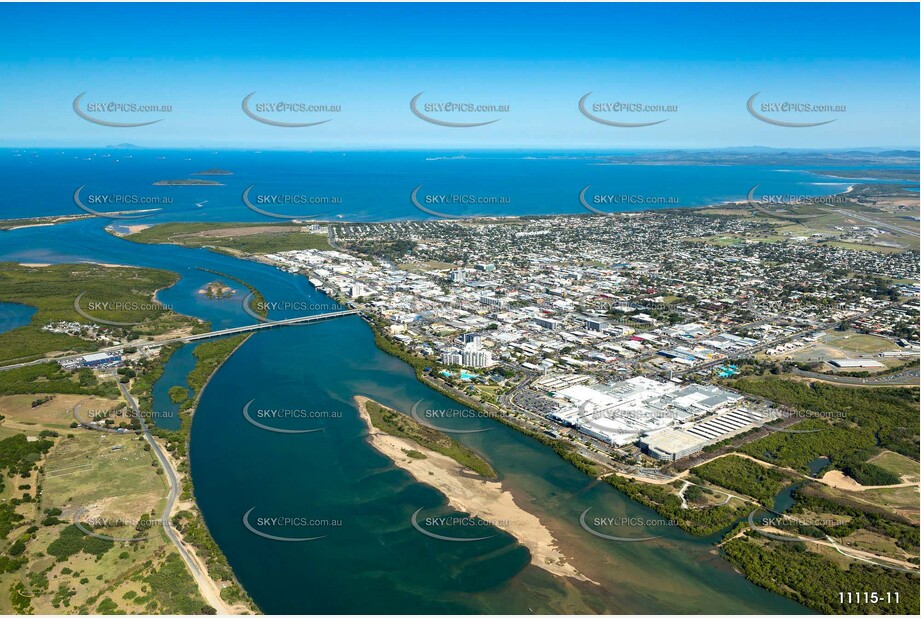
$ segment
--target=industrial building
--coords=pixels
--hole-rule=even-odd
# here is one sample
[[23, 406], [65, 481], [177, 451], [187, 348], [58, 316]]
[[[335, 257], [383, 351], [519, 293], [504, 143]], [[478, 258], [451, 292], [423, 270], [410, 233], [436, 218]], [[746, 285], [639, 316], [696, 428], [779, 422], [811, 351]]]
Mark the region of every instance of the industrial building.
[[651, 456], [659, 460], [674, 461], [693, 454], [701, 450], [705, 445], [707, 441], [699, 436], [692, 435], [683, 431], [669, 428], [645, 437], [640, 440], [640, 446]]
[[759, 413], [740, 408], [737, 404], [743, 400], [742, 396], [715, 386], [694, 384], [682, 385], [672, 382], [663, 382], [643, 377], [636, 377], [612, 384], [589, 386], [544, 378], [543, 385], [565, 386], [553, 392], [557, 399], [564, 399], [568, 404], [547, 416], [554, 422], [576, 428], [583, 433], [610, 444], [620, 446], [638, 441], [653, 457], [670, 459], [683, 457], [711, 442], [721, 440], [767, 421]]
[[863, 369], [878, 369], [886, 367], [883, 363], [870, 359], [835, 359], [828, 362], [833, 366], [839, 368], [852, 369], [856, 368]]

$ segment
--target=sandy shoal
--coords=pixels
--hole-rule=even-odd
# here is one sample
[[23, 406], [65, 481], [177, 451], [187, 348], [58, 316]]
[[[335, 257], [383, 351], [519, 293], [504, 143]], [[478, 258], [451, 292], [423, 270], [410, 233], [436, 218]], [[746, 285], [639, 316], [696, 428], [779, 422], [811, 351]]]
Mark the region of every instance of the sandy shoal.
[[[503, 490], [500, 481], [491, 481], [475, 475], [453, 459], [424, 447], [411, 440], [392, 436], [373, 428], [365, 404], [372, 400], [357, 395], [354, 399], [361, 417], [369, 430], [368, 440], [374, 448], [391, 459], [395, 465], [409, 472], [417, 481], [433, 487], [445, 495], [451, 507], [492, 523], [496, 523], [530, 550], [532, 564], [555, 575], [574, 578], [585, 581], [592, 581], [572, 566], [557, 548], [557, 541], [539, 519], [519, 506], [509, 491]], [[426, 459], [412, 459], [405, 454], [409, 450], [419, 451], [426, 455]]]

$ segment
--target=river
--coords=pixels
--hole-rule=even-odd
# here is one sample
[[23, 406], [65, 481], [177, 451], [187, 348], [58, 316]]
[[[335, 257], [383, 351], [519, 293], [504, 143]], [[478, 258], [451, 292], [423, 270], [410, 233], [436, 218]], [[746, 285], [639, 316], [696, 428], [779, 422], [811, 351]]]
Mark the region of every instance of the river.
[[[752, 613], [806, 613], [804, 607], [750, 584], [718, 556], [711, 542], [659, 524], [662, 519], [607, 485], [587, 477], [544, 446], [503, 425], [483, 419], [457, 419], [452, 422], [490, 430], [456, 437], [486, 457], [520, 506], [538, 516], [560, 542], [564, 555], [596, 584], [556, 578], [529, 563], [529, 553], [509, 535], [490, 527], [492, 537], [479, 542], [445, 542], [422, 535], [409, 522], [419, 508], [426, 517], [452, 513], [441, 493], [415, 481], [366, 443], [363, 426], [351, 401], [354, 395], [365, 395], [404, 412], [421, 399], [425, 408], [457, 409], [459, 405], [421, 384], [407, 364], [376, 349], [370, 327], [357, 315], [329, 321], [257, 332], [219, 369], [203, 393], [192, 425], [190, 459], [196, 498], [210, 530], [248, 593], [265, 613]], [[313, 288], [304, 278], [265, 265], [197, 249], [132, 243], [104, 232], [107, 220], [92, 219], [64, 224], [0, 232], [0, 260], [55, 263], [89, 261], [159, 268], [181, 274], [178, 284], [158, 293], [158, 299], [178, 312], [211, 321], [213, 329], [253, 322], [240, 303], [245, 290], [228, 300], [210, 300], [198, 291], [218, 277], [199, 268], [222, 272], [255, 286], [269, 302], [306, 301], [332, 307], [331, 301]], [[654, 523], [631, 530], [637, 536], [661, 535], [648, 542], [612, 542], [590, 535], [579, 526], [579, 515], [589, 507], [593, 517], [625, 517]], [[166, 382], [157, 385], [158, 402], [167, 402], [168, 381], [181, 380], [190, 363], [190, 349], [178, 352], [166, 367]], [[242, 411], [249, 402], [250, 411], [268, 409], [304, 412], [259, 420], [262, 424], [290, 430], [319, 429], [308, 433], [277, 433], [248, 422]], [[281, 537], [323, 537], [301, 542], [274, 541], [249, 531], [243, 520], [248, 512], [250, 527]], [[270, 313], [274, 319], [296, 313]]]

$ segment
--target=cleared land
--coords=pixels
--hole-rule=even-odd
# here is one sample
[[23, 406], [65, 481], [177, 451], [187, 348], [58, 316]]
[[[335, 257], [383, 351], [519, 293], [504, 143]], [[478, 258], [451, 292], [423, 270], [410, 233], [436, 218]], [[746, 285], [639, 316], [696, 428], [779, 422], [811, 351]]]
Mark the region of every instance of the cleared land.
[[[196, 614], [206, 610], [206, 605], [177, 552], [157, 525], [146, 524], [162, 507], [167, 488], [160, 470], [147, 446], [135, 433], [117, 434], [70, 427], [73, 406], [80, 402], [105, 410], [117, 404], [117, 400], [91, 395], [92, 386], [83, 386], [84, 394], [20, 394], [0, 397], [3, 428], [11, 434], [0, 442], [1, 466], [17, 472], [14, 478], [5, 477], [2, 506], [6, 525], [0, 527], [0, 613], [68, 614], [155, 613]], [[47, 444], [47, 450], [19, 459], [17, 454], [29, 445]], [[72, 523], [76, 515], [83, 528], [103, 537], [90, 536]], [[132, 542], [111, 540], [104, 537], [136, 539]]]
[[151, 244], [175, 244], [190, 247], [204, 247], [227, 251], [231, 253], [262, 254], [294, 250], [314, 249], [329, 250], [326, 233], [317, 233], [301, 225], [286, 223], [255, 225], [248, 223], [166, 223], [149, 227], [124, 237], [129, 240], [140, 243]]

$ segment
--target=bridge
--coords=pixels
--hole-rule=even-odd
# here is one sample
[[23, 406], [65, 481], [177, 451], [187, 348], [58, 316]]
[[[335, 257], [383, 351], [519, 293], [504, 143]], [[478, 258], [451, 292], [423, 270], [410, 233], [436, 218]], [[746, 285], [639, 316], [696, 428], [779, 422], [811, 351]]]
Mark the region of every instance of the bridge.
[[[361, 313], [359, 309], [349, 309], [321, 314], [278, 320], [269, 320], [263, 317], [265, 321], [260, 323], [197, 334], [162, 342], [156, 342], [156, 345], [165, 345], [170, 343], [183, 342], [183, 343], [222, 336], [255, 331], [276, 327], [302, 324]], [[99, 352], [107, 351], [112, 348], [107, 348]]]
[[55, 361], [56, 362], [79, 359], [88, 354], [99, 353], [112, 353], [119, 352], [128, 347], [146, 348], [159, 347], [176, 343], [186, 343], [224, 336], [251, 332], [279, 327], [299, 325], [351, 315], [360, 314], [357, 308], [326, 313], [278, 320], [270, 320], [266, 318], [259, 318], [265, 320], [259, 323], [169, 339], [149, 342], [134, 342], [103, 348], [93, 352], [49, 358], [43, 358], [32, 361], [9, 365], [0, 367], [0, 371]]

